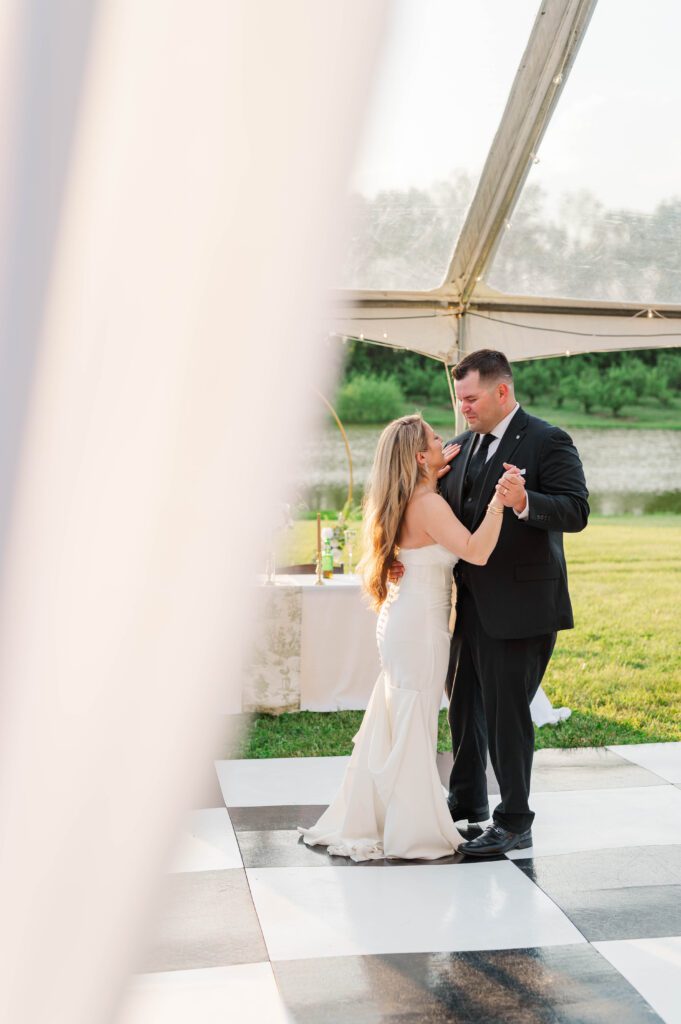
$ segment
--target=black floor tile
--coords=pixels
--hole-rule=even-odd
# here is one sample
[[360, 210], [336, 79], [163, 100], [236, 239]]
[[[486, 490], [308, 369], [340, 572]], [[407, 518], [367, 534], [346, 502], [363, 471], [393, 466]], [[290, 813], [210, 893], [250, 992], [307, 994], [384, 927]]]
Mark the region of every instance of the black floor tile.
[[681, 934], [681, 846], [665, 846], [592, 851], [573, 854], [513, 861], [515, 865], [542, 889], [564, 912], [589, 941], [650, 938]]
[[138, 968], [139, 972], [154, 972], [213, 967], [267, 961], [267, 953], [244, 870], [229, 870], [175, 874], [168, 877], [165, 896], [152, 938]]
[[[571, 749], [547, 748], [535, 752], [531, 782], [531, 792], [553, 792], [586, 789], [604, 789], [626, 787], [656, 786], [665, 785], [664, 780], [646, 769], [627, 761], [616, 753], [603, 748], [577, 748]], [[452, 752], [442, 752], [437, 755], [438, 772], [444, 786], [448, 787], [452, 764]], [[490, 763], [486, 769], [488, 791], [491, 795], [500, 791]]]
[[277, 962], [272, 965], [281, 994], [293, 1021], [308, 1024], [443, 1024], [612, 1024], [642, 1024], [660, 1019], [630, 984], [589, 945], [537, 949], [427, 954], [407, 954]]
[[389, 859], [355, 862], [348, 858], [329, 855], [325, 846], [308, 847], [296, 830], [274, 830], [270, 831], [237, 832], [237, 838], [245, 868], [280, 867], [368, 867], [428, 864], [447, 864], [470, 863], [470, 859], [456, 853], [437, 860], [409, 860]]
[[524, 872], [550, 895], [557, 891], [577, 892], [634, 886], [681, 885], [681, 846], [662, 846], [617, 848], [514, 860], [514, 864]]
[[629, 761], [617, 754], [604, 748], [546, 748], [535, 752], [532, 771], [531, 789], [535, 792], [552, 792], [585, 789], [603, 789], [629, 787], [657, 786], [664, 785], [664, 780], [646, 769]]
[[[326, 809], [325, 805], [280, 805], [260, 807], [228, 807], [229, 816], [238, 839], [241, 844], [240, 833], [269, 833], [260, 845], [253, 834], [243, 841], [242, 850], [247, 849], [252, 852], [252, 856], [269, 858], [273, 855], [269, 851], [280, 850], [283, 856], [288, 857], [292, 838], [294, 847], [298, 837], [297, 826], [308, 828], [314, 825]], [[270, 859], [245, 865], [249, 867], [262, 866], [286, 866], [316, 864], [316, 860], [298, 860], [275, 865]], [[470, 832], [466, 829], [461, 829], [462, 839], [474, 838], [480, 831]], [[291, 837], [279, 840], [270, 834], [278, 831], [291, 833]], [[336, 858], [340, 862], [347, 858]]]
[[588, 891], [571, 895], [566, 893], [552, 894], [552, 899], [590, 942], [626, 939], [642, 939], [681, 935], [681, 886], [656, 886], [634, 887]]
[[249, 831], [295, 830], [297, 826], [312, 827], [326, 809], [326, 805], [278, 805], [274, 806], [250, 807], [228, 807], [229, 815], [233, 826], [236, 832]]

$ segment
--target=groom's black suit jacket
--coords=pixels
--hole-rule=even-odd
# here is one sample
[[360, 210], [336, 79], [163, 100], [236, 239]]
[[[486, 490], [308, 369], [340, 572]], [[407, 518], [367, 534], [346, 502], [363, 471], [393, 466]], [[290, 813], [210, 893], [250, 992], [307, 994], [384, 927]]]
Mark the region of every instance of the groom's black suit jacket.
[[571, 439], [564, 431], [528, 414], [520, 407], [509, 424], [497, 449], [482, 471], [483, 477], [471, 520], [463, 508], [463, 487], [465, 474], [478, 434], [468, 431], [453, 439], [463, 446], [449, 471], [440, 482], [440, 491], [459, 518], [468, 518], [473, 531], [480, 524], [506, 461], [524, 469], [529, 506], [529, 518], [523, 522], [510, 509], [505, 511], [499, 540], [485, 567], [459, 562], [455, 571], [458, 585], [466, 587], [472, 595], [485, 632], [495, 638], [516, 639], [554, 632], [574, 626], [568, 587], [562, 532], [579, 532], [586, 526], [589, 513], [588, 493], [581, 461]]

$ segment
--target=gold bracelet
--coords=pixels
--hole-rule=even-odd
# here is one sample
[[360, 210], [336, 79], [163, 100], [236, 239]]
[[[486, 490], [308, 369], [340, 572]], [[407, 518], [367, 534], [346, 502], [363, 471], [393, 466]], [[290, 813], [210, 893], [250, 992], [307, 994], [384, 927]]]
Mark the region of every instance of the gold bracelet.
[[493, 506], [491, 502], [487, 505], [487, 512], [496, 515], [503, 515], [504, 507], [498, 508]]

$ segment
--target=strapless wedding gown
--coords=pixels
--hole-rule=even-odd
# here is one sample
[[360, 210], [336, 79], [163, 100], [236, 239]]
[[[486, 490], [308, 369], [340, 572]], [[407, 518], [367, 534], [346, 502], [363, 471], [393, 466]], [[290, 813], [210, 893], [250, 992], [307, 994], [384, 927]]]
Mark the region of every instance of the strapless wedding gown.
[[329, 853], [362, 861], [386, 857], [436, 859], [451, 854], [462, 840], [453, 824], [436, 766], [438, 718], [449, 659], [450, 639], [448, 628], [451, 605], [452, 570], [457, 558], [439, 544], [416, 549], [401, 549], [399, 556], [407, 571], [398, 586], [391, 586], [378, 618], [376, 633], [382, 670], [370, 698], [341, 787], [330, 806], [311, 829], [298, 829], [308, 845], [327, 845]]

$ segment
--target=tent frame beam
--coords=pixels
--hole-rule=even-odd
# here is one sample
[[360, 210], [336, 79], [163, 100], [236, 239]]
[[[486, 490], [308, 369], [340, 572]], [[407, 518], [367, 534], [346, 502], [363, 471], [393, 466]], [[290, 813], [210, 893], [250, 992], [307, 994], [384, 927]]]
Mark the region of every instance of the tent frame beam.
[[[652, 341], [655, 347], [669, 347], [681, 339], [681, 304], [672, 305], [506, 294], [487, 287], [483, 279], [511, 217], [589, 25], [597, 0], [542, 0], [535, 22], [443, 283], [432, 290], [337, 290], [332, 294], [329, 326], [333, 334], [350, 336], [394, 348], [403, 348], [453, 364], [491, 333], [482, 329], [482, 319], [494, 320], [494, 314], [509, 315], [508, 322], [500, 318], [497, 333], [502, 339], [510, 327], [540, 330], [555, 336], [551, 346], [529, 346], [528, 355], [521, 355], [513, 343], [514, 359], [564, 354], [555, 339], [575, 334], [589, 340], [586, 351], [610, 350], [608, 338], [622, 337], [622, 349], [632, 347], [633, 338]], [[580, 327], [572, 332], [546, 322], [552, 316], [581, 317]], [[612, 334], [601, 334], [601, 324], [610, 318]], [[514, 317], [525, 313], [535, 323], [521, 324]], [[667, 332], [660, 335], [660, 323], [669, 322]]]
[[629, 318], [643, 317], [650, 311], [655, 319], [668, 320], [681, 318], [681, 307], [648, 306], [637, 303], [627, 306], [623, 305], [613, 306], [609, 305], [567, 304], [557, 301], [535, 302], [522, 299], [518, 301], [506, 300], [499, 301], [479, 300], [472, 300], [468, 306], [467, 312], [477, 312], [500, 313], [504, 312], [523, 313], [566, 314], [573, 316], [595, 316]]
[[[659, 319], [681, 319], [681, 307], [676, 305], [633, 303], [591, 302], [582, 300], [566, 301], [560, 299], [504, 296], [497, 298], [472, 298], [465, 309], [456, 301], [433, 297], [429, 298], [427, 293], [422, 293], [418, 299], [392, 298], [390, 293], [381, 293], [381, 297], [360, 297], [355, 291], [335, 295], [335, 307], [340, 313], [338, 318], [346, 321], [355, 319], [365, 321], [370, 318], [371, 311], [400, 310], [405, 312], [403, 319], [418, 319], [437, 316], [465, 316], [466, 312], [499, 312], [546, 313], [591, 316], [634, 318], [643, 316], [650, 310]], [[376, 317], [377, 322], [383, 322], [380, 317]]]

